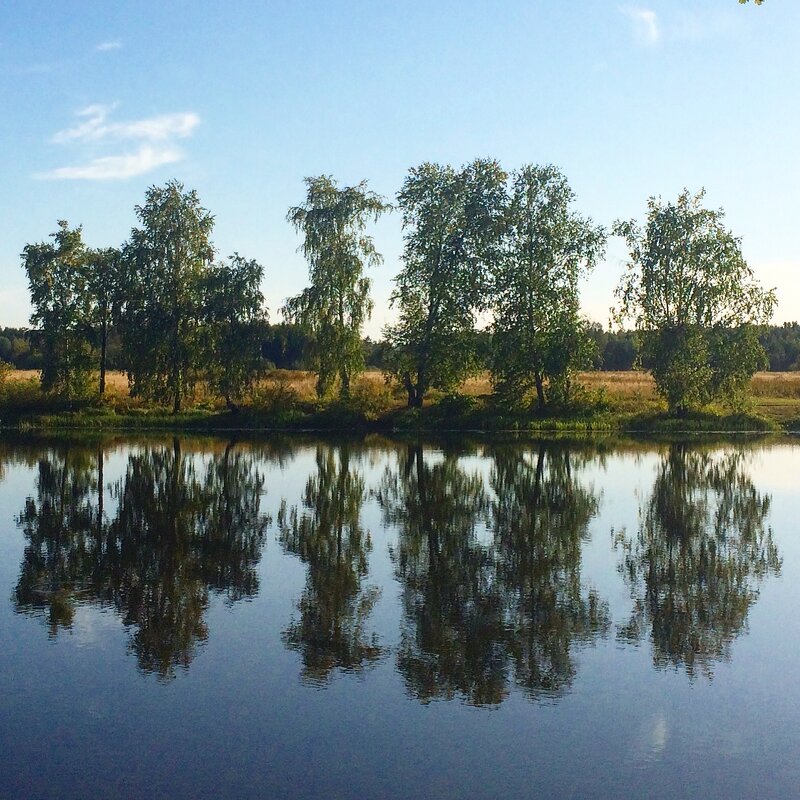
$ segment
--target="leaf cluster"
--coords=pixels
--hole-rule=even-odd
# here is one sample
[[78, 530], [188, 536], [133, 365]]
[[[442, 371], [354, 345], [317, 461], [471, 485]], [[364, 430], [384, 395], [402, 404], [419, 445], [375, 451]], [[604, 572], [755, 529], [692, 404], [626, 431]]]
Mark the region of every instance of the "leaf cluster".
[[352, 378], [364, 369], [361, 329], [371, 314], [373, 305], [369, 295], [370, 281], [364, 274], [364, 267], [379, 265], [382, 261], [371, 237], [365, 234], [366, 224], [391, 208], [382, 197], [368, 190], [366, 180], [352, 187], [339, 188], [332, 176], [325, 175], [306, 179], [307, 194], [305, 204], [290, 209], [287, 218], [304, 238], [300, 249], [308, 260], [310, 285], [300, 294], [288, 300], [283, 309], [284, 316], [290, 321], [298, 323], [314, 336], [315, 350], [313, 357], [318, 376], [317, 392], [321, 396], [327, 394], [336, 378], [340, 377], [340, 391], [343, 397], [348, 395]]
[[397, 278], [392, 302], [399, 310], [399, 321], [386, 329], [385, 335], [393, 352], [386, 356], [387, 369], [399, 379], [409, 392], [409, 405], [421, 405], [427, 391], [433, 386], [448, 390], [474, 370], [478, 362], [475, 328], [478, 315], [489, 308], [490, 270], [499, 253], [506, 174], [495, 160], [475, 160], [458, 170], [450, 166], [426, 163], [410, 171], [398, 196], [405, 231], [404, 264]]
[[769, 322], [776, 300], [774, 290], [762, 290], [742, 255], [740, 241], [724, 225], [724, 212], [703, 207], [704, 191], [692, 195], [685, 189], [674, 203], [650, 197], [646, 223], [641, 227], [634, 221], [617, 221], [613, 232], [625, 239], [631, 256], [617, 291], [618, 305], [616, 316], [618, 321], [632, 320], [642, 340], [642, 354], [651, 368], [659, 391], [668, 402], [671, 411], [681, 414], [719, 398], [738, 406], [751, 375], [766, 361], [756, 328]]

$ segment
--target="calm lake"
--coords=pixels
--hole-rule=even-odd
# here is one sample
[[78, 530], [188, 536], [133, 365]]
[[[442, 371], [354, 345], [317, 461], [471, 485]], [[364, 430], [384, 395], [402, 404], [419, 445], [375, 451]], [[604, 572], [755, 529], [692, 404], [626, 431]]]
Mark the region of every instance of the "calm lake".
[[143, 436], [102, 439], [0, 438], [0, 796], [11, 798], [284, 798], [800, 798], [800, 442], [794, 438], [667, 442], [439, 443]]

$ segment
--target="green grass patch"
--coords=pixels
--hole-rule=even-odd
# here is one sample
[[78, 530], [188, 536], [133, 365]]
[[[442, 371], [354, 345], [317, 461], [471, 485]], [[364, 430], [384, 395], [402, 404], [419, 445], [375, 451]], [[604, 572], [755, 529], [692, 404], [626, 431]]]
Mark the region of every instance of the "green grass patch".
[[384, 384], [357, 384], [350, 399], [321, 401], [302, 399], [288, 381], [275, 381], [257, 392], [250, 403], [233, 412], [207, 400], [175, 415], [166, 407], [149, 405], [126, 394], [111, 393], [102, 401], [92, 397], [66, 401], [42, 393], [36, 380], [0, 383], [0, 425], [26, 429], [211, 431], [215, 430], [318, 431], [350, 433], [413, 433], [472, 432], [526, 434], [570, 432], [579, 433], [637, 432], [641, 433], [766, 432], [781, 430], [800, 431], [800, 405], [790, 397], [766, 398], [760, 396], [750, 412], [729, 413], [716, 408], [679, 417], [669, 416], [661, 401], [629, 395], [621, 401], [602, 390], [582, 391], [569, 407], [540, 413], [530, 409], [510, 409], [499, 406], [490, 395], [440, 394], [421, 409], [400, 408], [397, 398]]

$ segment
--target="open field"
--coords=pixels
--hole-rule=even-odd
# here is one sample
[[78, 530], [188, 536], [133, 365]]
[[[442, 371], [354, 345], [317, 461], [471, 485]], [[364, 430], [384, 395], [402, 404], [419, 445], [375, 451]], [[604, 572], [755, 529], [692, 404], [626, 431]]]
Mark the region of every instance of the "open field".
[[[606, 372], [581, 372], [577, 381], [584, 391], [587, 403], [605, 407], [615, 416], [655, 414], [665, 411], [665, 403], [658, 397], [651, 375], [640, 371]], [[751, 384], [751, 396], [747, 410], [781, 426], [791, 423], [795, 426], [800, 423], [800, 372], [772, 373], [765, 372], [754, 375]], [[311, 405], [317, 404], [314, 372], [275, 370], [266, 376], [256, 390], [253, 401], [254, 407], [273, 409], [295, 402]], [[352, 393], [356, 403], [375, 418], [387, 412], [405, 407], [405, 393], [398, 384], [387, 385], [382, 372], [369, 369], [354, 382]], [[107, 376], [108, 402], [119, 414], [145, 412], [148, 406], [142, 401], [130, 398], [127, 379], [123, 372], [109, 372]], [[487, 396], [492, 392], [488, 374], [468, 379], [460, 388], [463, 395], [478, 398]], [[32, 398], [38, 391], [35, 385], [39, 372], [16, 370], [7, 374], [9, 384], [29, 383], [22, 394]], [[200, 387], [195, 396], [196, 410], [206, 412], [222, 411], [224, 405], [220, 399], [208, 396]], [[431, 401], [435, 402], [442, 394], [431, 392]], [[712, 412], [726, 413], [724, 409], [718, 408]]]
[[[589, 390], [604, 390], [610, 397], [620, 399], [630, 398], [658, 402], [654, 383], [649, 373], [638, 371], [590, 371], [579, 373], [578, 384]], [[794, 372], [758, 372], [751, 381], [751, 392], [757, 404], [764, 400], [794, 400], [800, 404], [800, 371]], [[308, 400], [315, 398], [315, 373], [304, 371], [275, 370], [266, 377], [264, 383], [287, 382], [301, 399]], [[472, 396], [487, 395], [492, 391], [488, 373], [465, 381], [461, 388], [462, 393]], [[108, 371], [107, 376], [107, 387], [113, 391], [128, 392], [128, 379], [124, 372]], [[376, 386], [383, 386], [385, 382], [383, 374], [377, 370], [367, 370], [357, 381]], [[8, 380], [21, 381], [38, 379], [40, 373], [35, 370], [12, 370], [8, 375]]]

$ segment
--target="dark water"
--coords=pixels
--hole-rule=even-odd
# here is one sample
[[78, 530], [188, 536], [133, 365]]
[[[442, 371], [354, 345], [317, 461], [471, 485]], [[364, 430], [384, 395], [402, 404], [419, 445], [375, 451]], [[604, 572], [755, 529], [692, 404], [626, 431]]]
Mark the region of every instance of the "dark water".
[[800, 447], [794, 440], [655, 444], [413, 444], [388, 442], [242, 441], [154, 438], [130, 440], [0, 439], [0, 796], [12, 798], [300, 798], [800, 798]]

